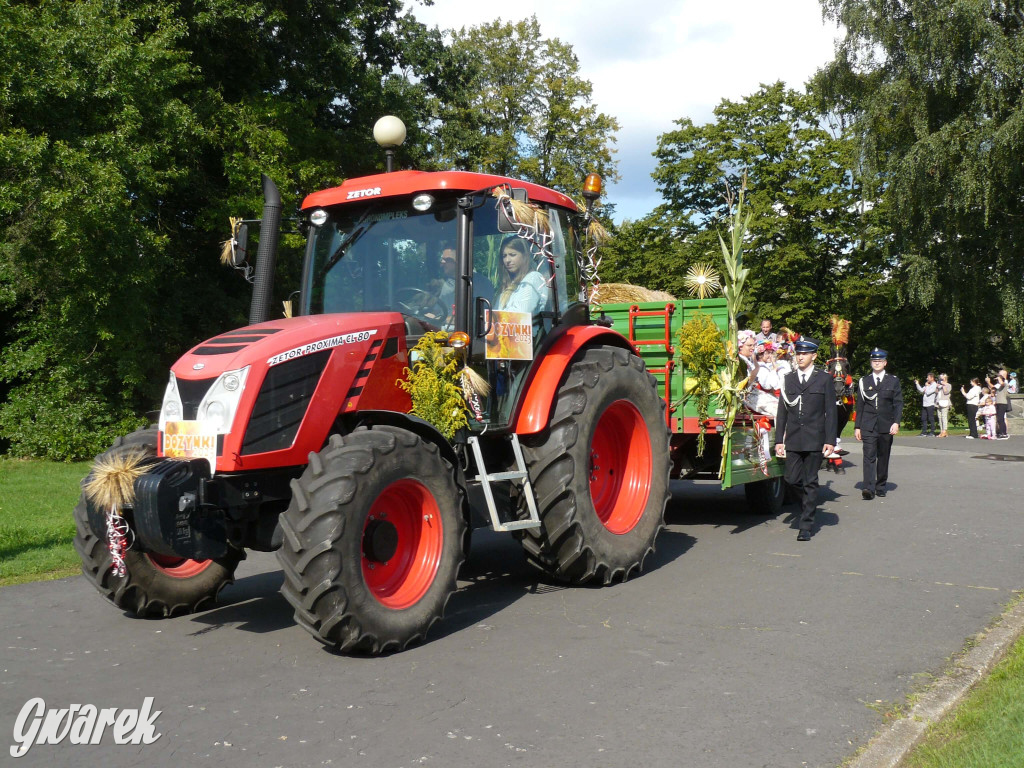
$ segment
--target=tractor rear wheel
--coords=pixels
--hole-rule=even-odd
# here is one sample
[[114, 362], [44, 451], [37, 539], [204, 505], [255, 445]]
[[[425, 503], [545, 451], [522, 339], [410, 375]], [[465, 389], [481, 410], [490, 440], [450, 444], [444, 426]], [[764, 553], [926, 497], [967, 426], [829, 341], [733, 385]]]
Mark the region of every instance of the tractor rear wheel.
[[519, 533], [528, 561], [555, 578], [577, 584], [593, 580], [605, 584], [626, 579], [641, 570], [645, 559], [654, 549], [656, 536], [664, 524], [664, 510], [669, 497], [669, 434], [665, 423], [664, 402], [658, 395], [656, 384], [639, 357], [617, 347], [595, 347], [586, 350], [568, 369], [567, 376], [557, 394], [549, 426], [542, 433], [521, 438], [542, 524], [539, 529], [525, 529]]
[[[211, 606], [222, 588], [233, 581], [234, 570], [244, 553], [232, 549], [224, 559], [199, 561], [165, 556], [129, 549], [125, 553], [126, 576], [116, 576], [112, 570], [112, 560], [107, 544], [105, 531], [99, 536], [90, 523], [88, 511], [89, 502], [83, 492], [74, 510], [76, 533], [73, 544], [81, 559], [83, 574], [103, 596], [122, 609], [143, 617], [165, 617], [198, 611]], [[107, 457], [141, 449], [148, 457], [156, 454], [157, 429], [149, 428], [137, 431], [116, 440], [111, 448], [102, 455]], [[83, 487], [88, 480], [87, 476], [82, 482]]]
[[466, 528], [453, 468], [442, 456], [437, 446], [401, 428], [380, 426], [357, 430], [346, 436], [333, 435], [323, 451], [310, 455], [310, 463], [300, 478], [292, 482], [293, 500], [280, 520], [285, 540], [277, 554], [286, 578], [281, 592], [295, 610], [295, 620], [318, 639], [342, 651], [375, 654], [401, 650], [423, 638], [442, 615], [448, 599], [455, 590], [458, 570], [464, 559], [463, 545]]

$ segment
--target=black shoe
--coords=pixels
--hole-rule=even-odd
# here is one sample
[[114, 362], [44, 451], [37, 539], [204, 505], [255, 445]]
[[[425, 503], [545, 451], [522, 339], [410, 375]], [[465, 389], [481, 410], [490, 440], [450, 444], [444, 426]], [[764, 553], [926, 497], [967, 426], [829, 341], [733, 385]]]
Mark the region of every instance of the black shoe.
[[800, 530], [798, 535], [797, 540], [802, 542], [805, 541], [810, 541], [811, 535], [808, 530]]
[[927, 433], [923, 432], [918, 436], [930, 436]]
[[846, 470], [842, 467], [836, 467], [833, 471], [837, 474], [845, 474]]
[[884, 498], [886, 495], [886, 490], [882, 489], [883, 490], [877, 490], [875, 495], [879, 497]]
[[862, 490], [862, 498], [865, 500], [872, 500], [875, 496], [874, 492], [864, 489], [866, 490]]

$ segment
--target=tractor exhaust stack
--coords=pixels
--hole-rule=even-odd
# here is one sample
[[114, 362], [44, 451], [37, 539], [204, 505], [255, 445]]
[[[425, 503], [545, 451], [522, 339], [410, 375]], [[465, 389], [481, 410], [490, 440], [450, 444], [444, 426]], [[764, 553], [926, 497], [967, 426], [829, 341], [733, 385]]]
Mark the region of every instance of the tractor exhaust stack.
[[282, 207], [280, 193], [274, 182], [265, 174], [261, 176], [265, 203], [263, 211], [255, 271], [254, 285], [249, 317], [250, 325], [268, 321], [273, 289]]

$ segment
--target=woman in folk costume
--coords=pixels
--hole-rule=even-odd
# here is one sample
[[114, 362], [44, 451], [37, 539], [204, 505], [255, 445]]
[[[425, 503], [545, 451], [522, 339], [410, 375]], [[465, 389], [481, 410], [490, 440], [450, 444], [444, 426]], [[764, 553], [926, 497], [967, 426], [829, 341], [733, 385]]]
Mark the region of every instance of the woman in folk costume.
[[778, 406], [778, 395], [781, 379], [775, 369], [774, 346], [769, 340], [762, 340], [756, 344], [755, 349], [756, 368], [752, 373], [751, 386], [745, 399], [746, 405], [753, 411], [776, 418]]

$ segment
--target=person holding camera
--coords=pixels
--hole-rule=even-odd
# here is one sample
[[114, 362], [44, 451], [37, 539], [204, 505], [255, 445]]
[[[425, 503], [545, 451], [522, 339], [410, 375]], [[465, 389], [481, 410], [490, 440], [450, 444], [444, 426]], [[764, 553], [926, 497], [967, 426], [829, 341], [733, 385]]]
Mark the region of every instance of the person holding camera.
[[926, 383], [923, 387], [917, 379], [913, 380], [919, 392], [923, 393], [921, 414], [922, 424], [922, 429], [921, 436], [930, 436], [935, 437], [937, 434], [935, 430], [935, 415], [938, 392], [938, 387], [933, 373], [929, 373], [926, 378]]
[[965, 411], [966, 409], [969, 431], [970, 433], [966, 439], [978, 439], [977, 422], [978, 410], [982, 393], [979, 378], [972, 378], [970, 382], [970, 389], [965, 391], [964, 387], [961, 385], [961, 394], [966, 400]]
[[1000, 369], [993, 380], [991, 376], [986, 376], [986, 381], [994, 397], [995, 405], [996, 435], [995, 439], [1004, 440], [1008, 439], [1005, 417], [1009, 407], [1008, 394], [1008, 377], [1006, 369]]
[[949, 383], [947, 374], [943, 373], [939, 377], [936, 404], [936, 409], [940, 431], [938, 437], [943, 438], [948, 437], [947, 431], [948, 427], [949, 412], [951, 405], [951, 397], [952, 385]]

